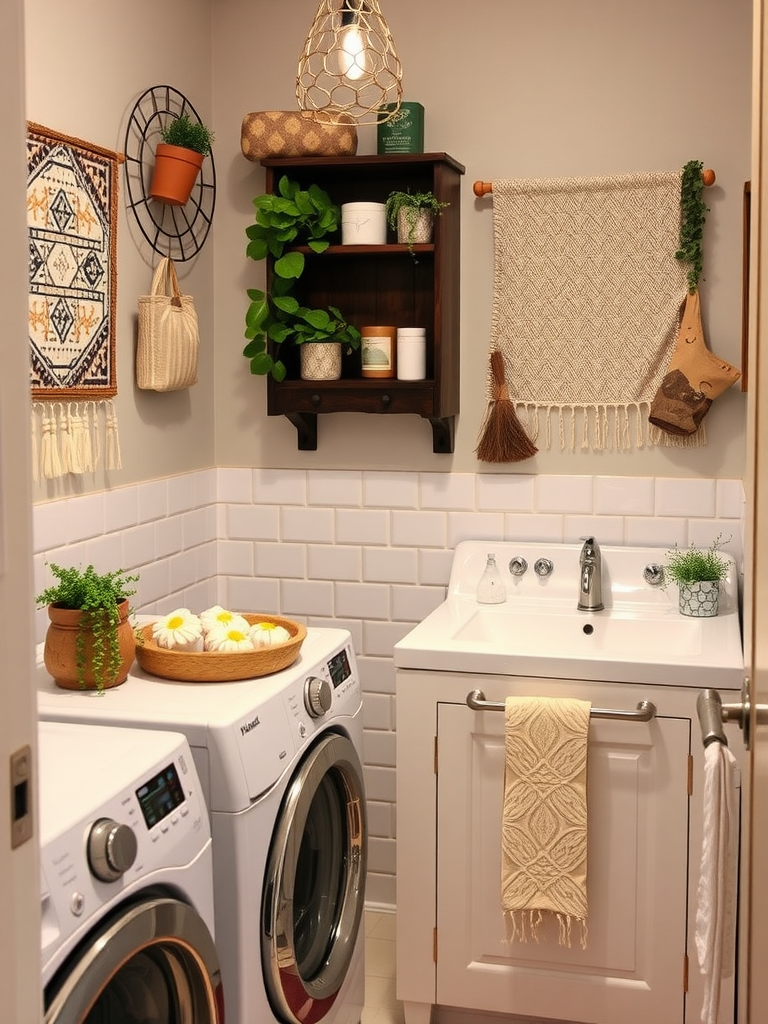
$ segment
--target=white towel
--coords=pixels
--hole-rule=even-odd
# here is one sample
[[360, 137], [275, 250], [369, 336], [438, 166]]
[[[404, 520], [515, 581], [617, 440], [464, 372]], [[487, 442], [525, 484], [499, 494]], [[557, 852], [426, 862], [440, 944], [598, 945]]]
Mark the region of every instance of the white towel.
[[703, 1003], [701, 1017], [703, 1024], [717, 1024], [721, 979], [732, 976], [734, 968], [739, 823], [736, 796], [736, 761], [725, 744], [715, 741], [705, 748], [703, 825], [704, 829], [695, 936], [701, 973], [705, 976]]

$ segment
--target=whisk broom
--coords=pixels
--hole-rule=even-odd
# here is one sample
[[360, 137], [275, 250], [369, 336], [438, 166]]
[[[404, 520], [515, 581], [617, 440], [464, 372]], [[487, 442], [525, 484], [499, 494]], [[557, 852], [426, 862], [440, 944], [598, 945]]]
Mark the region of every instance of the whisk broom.
[[506, 383], [503, 356], [500, 350], [493, 350], [490, 356], [490, 363], [493, 379], [493, 396], [490, 401], [482, 427], [479, 442], [475, 450], [479, 461], [491, 463], [501, 463], [522, 461], [535, 455], [538, 450], [526, 433], [519, 420]]

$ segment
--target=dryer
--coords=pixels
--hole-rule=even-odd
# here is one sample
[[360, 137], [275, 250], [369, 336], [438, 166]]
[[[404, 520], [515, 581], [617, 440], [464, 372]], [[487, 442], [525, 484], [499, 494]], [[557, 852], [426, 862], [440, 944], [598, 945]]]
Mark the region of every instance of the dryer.
[[187, 737], [203, 784], [212, 828], [216, 942], [221, 962], [228, 1024], [358, 1024], [364, 1003], [364, 931], [362, 927], [368, 843], [362, 761], [362, 693], [349, 631], [309, 627], [297, 662], [276, 674], [238, 682], [177, 682], [148, 675], [136, 664], [125, 683], [100, 695], [57, 688], [38, 657], [38, 714], [43, 719], [180, 731]]
[[212, 841], [199, 778], [185, 737], [178, 733], [39, 722], [38, 733], [41, 911], [41, 973], [45, 1024], [172, 1024], [191, 1019], [197, 1024], [224, 1024], [224, 1012], [220, 965], [214, 942]]

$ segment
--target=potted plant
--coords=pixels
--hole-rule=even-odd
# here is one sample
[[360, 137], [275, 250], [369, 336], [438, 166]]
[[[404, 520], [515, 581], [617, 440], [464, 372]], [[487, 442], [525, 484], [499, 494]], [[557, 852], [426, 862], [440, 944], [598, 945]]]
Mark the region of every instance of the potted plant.
[[413, 253], [413, 244], [431, 242], [434, 220], [449, 203], [439, 201], [433, 192], [392, 191], [387, 199], [385, 206], [388, 225], [397, 232], [398, 243], [408, 245], [409, 250]]
[[209, 155], [215, 134], [202, 122], [192, 120], [187, 113], [170, 120], [160, 131], [162, 141], [156, 148], [154, 169], [150, 189], [150, 196], [170, 205], [185, 205], [188, 200], [205, 156]]
[[[270, 256], [274, 259], [270, 292], [250, 288], [247, 293], [251, 303], [247, 309], [244, 354], [250, 361], [250, 372], [256, 375], [270, 374], [277, 382], [286, 379], [286, 367], [275, 348], [287, 341], [301, 347], [302, 376], [312, 379], [339, 377], [341, 370], [341, 346], [346, 345], [350, 350], [359, 347], [361, 336], [334, 305], [321, 310], [304, 307], [294, 293], [295, 283], [302, 275], [305, 264], [305, 254], [294, 247], [305, 245], [315, 253], [323, 253], [330, 244], [329, 237], [339, 230], [340, 209], [321, 188], [313, 185], [306, 191], [283, 175], [278, 185], [278, 195], [266, 194], [255, 198], [256, 222], [245, 230], [248, 238], [247, 257], [258, 261]], [[322, 372], [309, 369], [310, 354], [331, 367]], [[323, 352], [314, 347], [321, 345], [326, 348]]]
[[98, 574], [91, 564], [84, 570], [74, 567], [62, 567], [50, 562], [49, 567], [57, 582], [44, 589], [35, 599], [38, 606], [48, 605], [49, 624], [44, 647], [44, 664], [58, 686], [67, 689], [103, 689], [124, 683], [135, 656], [135, 635], [128, 617], [130, 611], [128, 598], [136, 592], [132, 586], [138, 579], [138, 575], [127, 575], [124, 569]]
[[720, 580], [726, 579], [731, 567], [731, 562], [720, 554], [719, 550], [723, 542], [719, 535], [707, 549], [698, 548], [693, 542], [688, 548], [683, 549], [676, 546], [669, 551], [665, 568], [665, 585], [671, 580], [679, 587], [679, 607], [681, 614], [697, 617], [710, 617], [718, 614]]

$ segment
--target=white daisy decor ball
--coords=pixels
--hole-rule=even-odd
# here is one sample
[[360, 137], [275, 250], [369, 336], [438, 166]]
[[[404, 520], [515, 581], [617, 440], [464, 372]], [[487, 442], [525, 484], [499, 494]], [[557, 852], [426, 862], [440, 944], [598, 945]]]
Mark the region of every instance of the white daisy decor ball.
[[245, 629], [241, 628], [237, 625], [220, 624], [207, 631], [204, 639], [206, 651], [224, 653], [250, 651], [254, 650], [254, 645], [249, 635], [249, 625], [244, 619]]
[[173, 611], [152, 625], [152, 636], [159, 647], [188, 652], [198, 652], [203, 650], [203, 627], [199, 617], [186, 608], [181, 608]]
[[248, 632], [249, 624], [245, 618], [241, 615], [228, 610], [220, 606], [215, 605], [200, 613], [200, 617], [202, 624], [204, 635], [213, 629], [222, 626], [230, 626]]
[[249, 634], [255, 647], [270, 646], [283, 643], [291, 639], [291, 635], [288, 630], [278, 624], [264, 621], [255, 624], [251, 626]]

